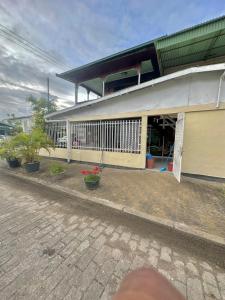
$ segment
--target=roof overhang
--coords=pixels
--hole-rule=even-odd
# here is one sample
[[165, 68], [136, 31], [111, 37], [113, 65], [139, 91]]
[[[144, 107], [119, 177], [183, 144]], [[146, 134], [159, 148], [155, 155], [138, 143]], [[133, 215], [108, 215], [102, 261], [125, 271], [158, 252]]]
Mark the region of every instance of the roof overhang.
[[57, 74], [55, 75], [57, 76], [71, 82], [76, 83], [84, 82], [93, 78], [102, 77], [106, 76], [108, 74], [121, 70], [127, 69], [131, 67], [135, 64], [137, 64], [144, 60], [150, 59], [152, 55], [156, 55], [154, 44], [153, 42], [148, 42], [137, 46], [106, 57], [102, 59], [92, 62], [82, 66], [63, 73]]
[[159, 62], [163, 70], [174, 67], [186, 65], [197, 62], [206, 61], [210, 59], [217, 58], [225, 55], [225, 17], [223, 16], [197, 25], [178, 32], [155, 40], [155, 43], [158, 56]]

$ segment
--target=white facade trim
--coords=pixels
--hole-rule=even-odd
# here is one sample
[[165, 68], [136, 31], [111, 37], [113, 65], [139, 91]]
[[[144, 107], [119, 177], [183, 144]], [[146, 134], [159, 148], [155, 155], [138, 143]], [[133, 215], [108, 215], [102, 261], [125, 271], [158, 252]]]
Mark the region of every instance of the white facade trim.
[[193, 74], [199, 73], [210, 72], [214, 71], [225, 70], [225, 63], [220, 63], [222, 64], [217, 64], [198, 67], [193, 67], [183, 70], [172, 73], [168, 75], [163, 76], [138, 85], [127, 88], [111, 94], [100, 98], [98, 99], [87, 102], [58, 111], [47, 115], [45, 119], [50, 118], [61, 114], [64, 113], [80, 109], [84, 107], [92, 106], [98, 103], [123, 95], [149, 87], [171, 80], [173, 80], [186, 76]]

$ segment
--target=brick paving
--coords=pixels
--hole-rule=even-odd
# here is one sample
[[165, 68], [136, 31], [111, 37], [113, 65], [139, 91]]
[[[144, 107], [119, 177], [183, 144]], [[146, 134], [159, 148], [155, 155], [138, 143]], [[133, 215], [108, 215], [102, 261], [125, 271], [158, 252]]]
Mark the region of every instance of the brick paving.
[[58, 199], [63, 197], [52, 191], [48, 193], [43, 187], [33, 187], [11, 178], [0, 176], [0, 299], [73, 299], [92, 300], [99, 299], [103, 300], [110, 299], [118, 287], [121, 280], [129, 271], [142, 266], [151, 266], [155, 268], [170, 280], [185, 296], [189, 300], [225, 299], [225, 271], [214, 264], [177, 248], [175, 243], [171, 246], [161, 239], [157, 239], [152, 235], [135, 229], [135, 223], [132, 227], [124, 223], [124, 216], [115, 219], [108, 218], [96, 210], [86, 207], [80, 207], [73, 198], [74, 205], [70, 206]]

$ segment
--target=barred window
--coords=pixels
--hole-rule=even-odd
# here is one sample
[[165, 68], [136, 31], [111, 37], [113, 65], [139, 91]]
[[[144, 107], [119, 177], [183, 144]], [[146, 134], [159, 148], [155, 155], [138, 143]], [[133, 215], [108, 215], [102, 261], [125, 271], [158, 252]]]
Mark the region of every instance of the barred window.
[[121, 152], [136, 153], [140, 153], [141, 131], [141, 119], [132, 119], [126, 120], [116, 120], [81, 122], [75, 122], [71, 123], [71, 134], [72, 148], [77, 149], [89, 149], [102, 151]]
[[52, 122], [46, 123], [45, 130], [48, 135], [53, 141], [55, 147], [58, 148], [67, 148], [67, 136], [66, 125], [66, 121], [62, 121], [58, 122]]
[[[134, 153], [140, 153], [141, 145], [141, 118], [135, 119], [130, 119], [94, 121], [70, 122], [70, 141], [72, 149], [85, 149], [101, 151], [119, 152]], [[55, 147], [66, 148], [67, 146], [67, 142], [66, 121], [60, 122], [52, 122], [47, 124], [46, 128], [48, 135], [54, 140]]]

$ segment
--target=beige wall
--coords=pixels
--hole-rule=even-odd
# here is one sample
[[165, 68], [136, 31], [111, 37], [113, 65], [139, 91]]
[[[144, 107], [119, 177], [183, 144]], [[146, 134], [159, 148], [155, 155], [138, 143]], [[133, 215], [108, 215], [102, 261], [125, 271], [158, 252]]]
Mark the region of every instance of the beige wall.
[[118, 166], [128, 167], [139, 168], [144, 168], [143, 163], [142, 155], [140, 154], [126, 153], [99, 151], [87, 150], [83, 150], [73, 149], [71, 155], [72, 160], [80, 161], [97, 163], [101, 163]]
[[215, 111], [193, 112], [186, 113], [185, 119], [184, 140], [182, 167], [182, 172], [196, 174], [219, 177], [225, 178], [225, 110], [213, 110]]
[[[145, 162], [142, 154], [125, 153], [113, 152], [86, 150], [77, 149], [73, 149], [72, 148], [70, 157], [73, 160], [84, 162], [86, 162], [97, 163], [97, 164], [101, 163], [118, 166], [134, 168], [145, 168]], [[51, 150], [50, 156], [47, 151], [43, 150], [39, 153], [43, 156], [48, 156], [58, 158], [62, 158], [67, 159], [67, 149], [56, 148], [55, 150]]]
[[63, 148], [54, 148], [56, 149], [51, 149], [50, 153], [49, 154], [46, 150], [42, 149], [40, 150], [39, 154], [42, 156], [60, 158], [67, 159], [67, 149]]

